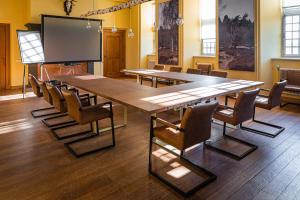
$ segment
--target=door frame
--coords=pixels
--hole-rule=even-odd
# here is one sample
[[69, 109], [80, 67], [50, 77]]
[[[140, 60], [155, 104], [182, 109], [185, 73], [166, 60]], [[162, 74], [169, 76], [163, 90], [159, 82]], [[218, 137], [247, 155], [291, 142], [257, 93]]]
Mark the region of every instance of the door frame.
[[[123, 28], [118, 28], [118, 33], [119, 31], [122, 32], [124, 40], [124, 45], [123, 43], [124, 49], [123, 48], [124, 61], [124, 69], [126, 69], [126, 49], [127, 39], [126, 37], [127, 29]], [[102, 35], [103, 39], [103, 57], [102, 55], [103, 59], [103, 77], [105, 74], [105, 65], [104, 58], [105, 60], [104, 55], [105, 51], [104, 48], [105, 44], [104, 37], [105, 39], [104, 35], [105, 31], [110, 31], [112, 30], [112, 26], [111, 28], [109, 27], [105, 28], [103, 28], [103, 35], [102, 33], [103, 37]]]
[[10, 70], [11, 50], [11, 39], [10, 41], [11, 35], [10, 36], [11, 30], [11, 25], [8, 23], [0, 23], [2, 25], [4, 25], [5, 29], [5, 43], [6, 47], [5, 52], [6, 56], [4, 57], [6, 58], [5, 63], [5, 89], [11, 89], [10, 80], [10, 74], [11, 68]]

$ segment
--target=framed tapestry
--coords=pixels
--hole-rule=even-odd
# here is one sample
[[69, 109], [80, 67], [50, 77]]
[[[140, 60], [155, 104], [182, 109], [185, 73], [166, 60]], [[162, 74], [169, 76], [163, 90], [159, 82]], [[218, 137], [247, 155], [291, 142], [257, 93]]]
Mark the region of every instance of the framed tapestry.
[[255, 71], [255, 0], [219, 0], [219, 6], [218, 4], [219, 13], [219, 17], [218, 21], [219, 27], [219, 65], [221, 69], [229, 70], [250, 71]]
[[179, 0], [170, 0], [168, 1], [164, 1], [158, 4], [158, 63], [166, 65], [179, 65], [179, 26], [177, 25], [177, 21], [179, 14]]

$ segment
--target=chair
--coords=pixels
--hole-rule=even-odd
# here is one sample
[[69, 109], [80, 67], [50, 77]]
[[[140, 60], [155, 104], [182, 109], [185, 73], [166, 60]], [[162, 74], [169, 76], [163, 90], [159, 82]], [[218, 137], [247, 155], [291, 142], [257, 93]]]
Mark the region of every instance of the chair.
[[[140, 80], [141, 86], [143, 84], [143, 80], [150, 80], [151, 82], [151, 87], [153, 87], [154, 83], [153, 77], [146, 77], [140, 76]], [[159, 70], [163, 71], [165, 69], [165, 65], [156, 64], [153, 68], [153, 70]], [[157, 88], [157, 84], [156, 82], [156, 86]]]
[[211, 144], [206, 144], [206, 146], [226, 155], [238, 160], [240, 160], [244, 158], [251, 153], [257, 149], [257, 146], [247, 142], [226, 134], [226, 127], [227, 123], [228, 123], [234, 126], [240, 125], [244, 122], [250, 120], [252, 117], [254, 112], [255, 100], [260, 90], [261, 89], [254, 89], [256, 90], [240, 92], [237, 98], [233, 108], [226, 106], [220, 105], [215, 113], [213, 118], [219, 120], [223, 122], [223, 137], [229, 139], [233, 140], [240, 143], [250, 147], [250, 149], [240, 155], [235, 154], [225, 150], [219, 147], [215, 147]]
[[214, 70], [210, 72], [210, 76], [213, 76], [223, 78], [227, 78], [228, 74], [229, 73], [222, 71], [218, 71]]
[[[47, 127], [51, 128], [51, 130], [55, 137], [59, 140], [65, 139], [71, 137], [77, 136], [83, 134], [74, 134], [66, 136], [59, 136], [56, 132], [57, 130], [77, 125], [79, 124], [76, 121], [72, 120], [67, 121], [54, 124], [49, 124], [48, 121], [51, 120], [68, 116], [67, 111], [67, 107], [65, 99], [61, 91], [61, 90], [62, 89], [57, 86], [49, 84], [47, 84], [47, 88], [51, 96], [53, 104], [55, 108], [61, 115], [56, 116], [54, 117], [50, 117], [42, 120], [42, 121]], [[97, 97], [95, 96], [91, 96], [88, 94], [80, 95], [79, 94], [78, 90], [74, 88], [75, 89], [69, 89], [69, 91], [72, 91], [79, 95], [82, 105], [87, 106], [88, 106], [92, 105], [90, 99], [93, 99], [95, 105], [97, 102]]]
[[212, 69], [212, 64], [208, 63], [197, 63], [197, 68], [201, 70], [202, 71], [202, 75], [209, 75]]
[[[184, 196], [188, 196], [192, 194], [215, 180], [217, 178], [214, 174], [203, 168], [195, 164], [184, 156], [184, 151], [189, 148], [196, 145], [206, 141], [210, 138], [211, 134], [211, 122], [212, 116], [214, 112], [218, 105], [217, 101], [209, 104], [200, 104], [196, 106], [187, 108], [182, 119], [181, 124], [175, 124], [171, 123], [159, 118], [153, 117], [151, 119], [150, 137], [149, 156], [149, 173], [157, 178]], [[191, 189], [187, 191], [182, 190], [174, 183], [164, 178], [156, 172], [152, 170], [153, 166], [152, 159], [152, 149], [153, 143], [159, 146], [166, 151], [178, 157], [183, 161], [187, 163], [192, 166], [195, 171], [204, 173], [208, 178], [201, 183], [198, 184]], [[175, 154], [174, 152], [163, 146], [159, 143], [154, 142], [158, 139], [164, 143], [172, 146], [181, 151], [180, 155]], [[154, 121], [164, 125], [161, 127], [154, 127]]]
[[[296, 97], [300, 96], [300, 70], [298, 69], [280, 68], [279, 67], [280, 79], [281, 80], [285, 80], [287, 81], [284, 92], [289, 95], [292, 96]], [[299, 103], [286, 101], [286, 102], [281, 104], [280, 106], [283, 107], [289, 104], [292, 104], [299, 105]]]
[[[287, 81], [282, 81], [274, 84], [272, 88], [269, 92], [269, 95], [267, 96], [262, 95], [258, 95], [255, 102], [255, 107], [262, 108], [262, 109], [271, 110], [276, 107], [280, 106], [281, 100], [281, 96], [284, 90], [287, 83]], [[285, 130], [285, 128], [280, 126], [268, 123], [261, 121], [255, 119], [255, 111], [254, 109], [253, 118], [252, 117], [253, 121], [254, 122], [277, 129], [279, 129], [274, 133], [270, 133], [263, 131], [257, 130], [249, 127], [241, 126], [241, 130], [242, 129], [253, 132], [259, 134], [274, 138], [275, 137]]]
[[193, 74], [202, 75], [202, 70], [198, 69], [188, 68], [187, 71], [188, 74]]
[[[115, 135], [114, 128], [113, 111], [111, 102], [104, 103], [88, 106], [84, 106], [81, 101], [79, 96], [73, 91], [62, 90], [62, 93], [66, 101], [68, 113], [70, 117], [74, 119], [77, 123], [81, 125], [90, 124], [91, 128], [91, 135], [86, 137], [74, 140], [70, 142], [65, 143], [65, 147], [77, 158], [93, 153], [101, 151], [115, 146]], [[92, 138], [100, 136], [99, 127], [99, 120], [103, 120], [109, 118], [110, 118], [111, 122], [112, 140], [112, 144], [87, 151], [80, 153], [78, 153], [72, 148], [72, 144], [80, 143], [80, 142], [92, 139]], [[93, 128], [93, 123], [97, 124], [96, 125], [96, 133], [94, 133]], [[110, 109], [104, 108], [105, 106], [109, 106]]]
[[[172, 66], [169, 68], [169, 72], [175, 72], [179, 73], [182, 72], [182, 68], [180, 67]], [[159, 80], [163, 83], [168, 83], [166, 84], [171, 85], [172, 81], [170, 80], [165, 81], [167, 80]]]
[[178, 72], [178, 73], [182, 72], [182, 68], [180, 67], [172, 66], [169, 68], [169, 72]]
[[[49, 101], [51, 106], [51, 99], [50, 99], [47, 91], [43, 91], [46, 89], [42, 87], [46, 85], [42, 85], [47, 83], [38, 81], [35, 76], [34, 76], [31, 74], [29, 74], [28, 79], [31, 86], [35, 95], [40, 98], [43, 97], [48, 103]], [[41, 112], [49, 110], [53, 110], [55, 108], [53, 106], [49, 107], [40, 109], [33, 110], [31, 111], [31, 115], [35, 118], [50, 116], [58, 113], [56, 113], [50, 112], [52, 113], [42, 114], [38, 115], [39, 112]]]

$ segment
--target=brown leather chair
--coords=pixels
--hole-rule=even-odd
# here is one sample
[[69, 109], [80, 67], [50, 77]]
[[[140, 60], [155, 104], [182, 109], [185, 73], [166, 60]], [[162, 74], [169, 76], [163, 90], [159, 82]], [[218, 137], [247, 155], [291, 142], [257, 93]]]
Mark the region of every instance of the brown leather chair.
[[[48, 122], [54, 119], [61, 118], [68, 116], [67, 109], [67, 105], [64, 97], [59, 86], [54, 85], [50, 84], [46, 84], [47, 88], [48, 91], [52, 99], [53, 105], [57, 111], [62, 114], [56, 116], [47, 118], [42, 120], [42, 121], [47, 127], [51, 128], [51, 131], [58, 140], [60, 140], [80, 135], [83, 135], [81, 134], [73, 134], [66, 136], [59, 136], [57, 132], [55, 131], [62, 129], [73, 126], [78, 124], [76, 121], [72, 120], [61, 122], [54, 124], [49, 124]], [[68, 90], [72, 91], [79, 95], [80, 99], [81, 103], [85, 106], [89, 106], [92, 105], [91, 99], [93, 99], [95, 105], [97, 102], [97, 97], [95, 96], [91, 96], [87, 94], [80, 95], [78, 90], [74, 88]]]
[[[204, 142], [211, 137], [211, 124], [212, 116], [214, 112], [218, 105], [217, 101], [212, 103], [204, 104], [200, 104], [196, 106], [192, 107], [188, 107], [185, 112], [182, 120], [180, 124], [174, 124], [159, 118], [153, 117], [151, 119], [150, 139], [149, 156], [149, 173], [161, 180], [169, 186], [185, 196], [189, 196], [201, 188], [207, 185], [216, 179], [215, 175], [207, 170], [195, 164], [186, 158], [185, 157], [183, 152], [187, 149], [193, 146]], [[153, 143], [159, 146], [166, 151], [171, 153], [193, 166], [193, 169], [202, 173], [206, 174], [207, 179], [203, 182], [197, 185], [188, 191], [181, 190], [177, 185], [173, 183], [168, 179], [164, 178], [153, 170], [152, 161], [152, 149]], [[181, 153], [178, 155], [161, 145], [161, 143], [156, 143], [155, 141], [157, 139], [178, 149]], [[154, 127], [154, 121], [164, 126], [158, 127]], [[168, 162], [173, 162], [172, 160]]]
[[227, 123], [228, 123], [234, 126], [241, 125], [242, 125], [242, 123], [251, 119], [254, 113], [255, 104], [255, 100], [257, 96], [259, 93], [260, 89], [255, 89], [255, 90], [240, 92], [237, 98], [233, 108], [226, 106], [220, 105], [214, 115], [214, 119], [216, 119], [223, 122], [223, 137], [229, 139], [230, 139], [248, 146], [250, 147], [250, 149], [242, 154], [238, 155], [225, 150], [218, 147], [213, 146], [213, 144], [207, 144], [205, 145], [209, 147], [235, 159], [240, 160], [242, 159], [257, 149], [257, 146], [234, 137], [226, 134], [226, 127]]
[[201, 70], [202, 71], [202, 75], [209, 75], [212, 69], [212, 64], [208, 63], [197, 63], [197, 68]]
[[223, 78], [227, 78], [228, 74], [229, 73], [222, 71], [218, 71], [214, 70], [210, 72], [210, 76], [213, 76]]
[[43, 95], [43, 93], [41, 91], [40, 84], [38, 80], [37, 81], [36, 77], [31, 74], [28, 75], [28, 80], [33, 90], [34, 94], [38, 97], [42, 97]]
[[[40, 97], [44, 97], [44, 101], [45, 100], [51, 105], [52, 105], [52, 101], [50, 96], [46, 88], [46, 82], [44, 82], [38, 81], [36, 77], [31, 74], [30, 73], [28, 79], [31, 86], [35, 95], [40, 98]], [[31, 115], [35, 118], [37, 118], [49, 116], [54, 115], [59, 113], [54, 112], [46, 113], [45, 115], [44, 111], [53, 110], [54, 110], [54, 107], [53, 106], [49, 107], [40, 109], [33, 110], [31, 111]], [[42, 114], [39, 114], [40, 113]]]
[[[141, 85], [143, 84], [143, 80], [147, 80], [151, 81], [151, 87], [155, 86], [154, 85], [154, 82], [153, 77], [146, 77], [140, 76], [140, 81]], [[161, 70], [161, 71], [165, 70], [165, 65], [156, 64], [153, 68], [153, 70]], [[156, 86], [157, 88], [157, 84], [156, 82]]]
[[[258, 95], [255, 102], [255, 107], [262, 108], [262, 109], [271, 110], [276, 107], [280, 106], [281, 102], [281, 96], [284, 90], [287, 83], [287, 81], [282, 81], [274, 84], [272, 88], [269, 92], [269, 96], [262, 95]], [[252, 121], [267, 126], [277, 129], [279, 129], [274, 133], [269, 133], [265, 131], [262, 131], [255, 129], [249, 127], [241, 126], [242, 129], [253, 132], [259, 134], [274, 138], [275, 137], [285, 130], [285, 128], [280, 126], [268, 123], [261, 121], [255, 119], [255, 109], [253, 115]], [[269, 90], [264, 90], [267, 91]]]
[[189, 68], [187, 70], [188, 75], [189, 74], [193, 74], [202, 75], [202, 70], [199, 69]]
[[[114, 147], [115, 145], [115, 135], [114, 128], [113, 111], [111, 102], [104, 103], [88, 106], [84, 106], [77, 93], [73, 91], [62, 90], [62, 93], [65, 99], [67, 104], [67, 108], [69, 116], [74, 119], [77, 123], [81, 125], [90, 124], [91, 128], [90, 132], [91, 134], [90, 136], [82, 138], [65, 143], [66, 148], [76, 157], [81, 157], [93, 153], [109, 148]], [[108, 119], [106, 118], [110, 118], [111, 122], [112, 138], [112, 144], [107, 146], [101, 147], [80, 153], [78, 153], [72, 148], [72, 144], [79, 143], [83, 141], [89, 140], [95, 137], [100, 136], [99, 129], [99, 120]], [[93, 128], [93, 123], [97, 124], [96, 125], [96, 133], [94, 133]], [[109, 105], [110, 109], [104, 108], [104, 107]]]
[[[279, 70], [280, 76], [280, 80], [286, 80], [287, 82], [286, 86], [284, 91], [288, 94], [294, 96], [299, 96], [300, 94], [300, 70], [298, 69], [280, 68]], [[281, 104], [281, 107], [283, 107], [289, 104], [292, 104], [299, 105], [299, 103], [292, 102], [288, 102], [288, 101]]]
[[178, 73], [182, 72], [182, 68], [180, 67], [172, 66], [169, 68], [169, 72], [178, 72]]
[[163, 70], [161, 71], [165, 70], [165, 65], [156, 64], [153, 68], [155, 70]]

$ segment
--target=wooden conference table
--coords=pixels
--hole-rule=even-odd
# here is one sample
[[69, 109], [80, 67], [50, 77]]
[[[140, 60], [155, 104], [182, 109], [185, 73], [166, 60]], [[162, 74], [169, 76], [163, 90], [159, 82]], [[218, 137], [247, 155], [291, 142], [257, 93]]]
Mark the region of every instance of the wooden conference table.
[[[137, 84], [132, 82], [121, 80], [108, 78], [101, 76], [92, 75], [72, 76], [59, 76], [54, 78], [62, 82], [89, 92], [107, 99], [120, 104], [124, 106], [124, 124], [118, 126], [120, 127], [127, 124], [127, 107], [130, 106], [152, 115], [168, 110], [181, 108], [198, 102], [216, 97], [234, 93], [254, 87], [263, 85], [263, 82], [260, 82], [222, 78], [200, 75], [171, 72], [156, 71], [150, 70], [130, 70], [130, 72], [135, 73], [139, 76], [150, 76], [172, 80], [187, 82], [183, 84], [166, 87], [154, 88]], [[129, 73], [128, 69], [125, 71]]]

